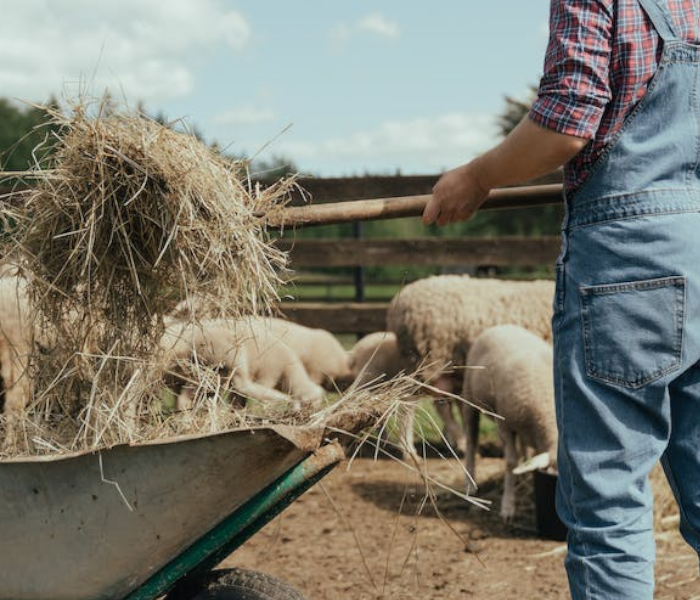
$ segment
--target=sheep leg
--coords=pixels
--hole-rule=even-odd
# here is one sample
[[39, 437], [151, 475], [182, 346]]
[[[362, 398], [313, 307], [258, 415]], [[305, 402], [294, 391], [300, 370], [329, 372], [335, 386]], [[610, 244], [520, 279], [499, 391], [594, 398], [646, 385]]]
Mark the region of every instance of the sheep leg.
[[[481, 412], [465, 404], [462, 404], [461, 408], [464, 425], [466, 441], [466, 448], [464, 456], [465, 469], [471, 478], [476, 479], [476, 455], [479, 439], [479, 428]], [[467, 485], [467, 494], [477, 491], [474, 482], [468, 480]]]
[[31, 400], [32, 390], [32, 384], [25, 363], [14, 349], [2, 347], [2, 359], [0, 363], [0, 376], [2, 376], [5, 398], [3, 411], [7, 414], [14, 413], [18, 414], [22, 413]]
[[289, 395], [242, 378], [234, 380], [234, 390], [242, 396], [264, 402], [275, 403], [286, 403], [294, 405], [294, 401]]
[[5, 388], [5, 395], [4, 412], [8, 414], [11, 413], [19, 414], [23, 412], [29, 402], [31, 395], [31, 391], [29, 383], [21, 376]]
[[499, 423], [498, 428], [499, 434], [503, 442], [505, 462], [504, 487], [501, 504], [500, 515], [504, 521], [511, 522], [515, 514], [515, 476], [512, 470], [517, 466], [518, 460], [518, 453], [515, 436], [515, 433], [507, 429], [504, 424]]
[[523, 441], [521, 436], [516, 435], [516, 443], [518, 458], [519, 463], [523, 462], [529, 459], [534, 455], [532, 451]]
[[419, 456], [415, 447], [414, 423], [415, 415], [415, 406], [411, 403], [406, 403], [406, 405], [397, 415], [398, 440], [403, 460], [419, 460]]
[[453, 410], [453, 401], [448, 398], [435, 400], [436, 409], [443, 422], [445, 435], [448, 442], [460, 455], [465, 455], [467, 447], [467, 440], [464, 430], [455, 418]]
[[294, 361], [285, 366], [282, 376], [286, 387], [286, 391], [295, 399], [295, 410], [299, 410], [302, 407], [298, 403], [309, 405], [313, 408], [320, 407], [325, 396], [323, 389], [318, 385], [312, 381], [307, 372], [300, 361]]
[[[452, 402], [449, 398], [440, 398], [438, 391], [431, 391], [431, 395], [436, 396], [434, 403], [435, 407], [443, 423], [443, 435], [449, 444], [459, 452], [463, 453], [466, 449], [466, 443], [463, 430], [459, 426], [453, 415]], [[448, 393], [453, 393], [455, 389], [455, 379], [451, 376], [443, 373], [432, 382], [433, 387], [441, 391]]]

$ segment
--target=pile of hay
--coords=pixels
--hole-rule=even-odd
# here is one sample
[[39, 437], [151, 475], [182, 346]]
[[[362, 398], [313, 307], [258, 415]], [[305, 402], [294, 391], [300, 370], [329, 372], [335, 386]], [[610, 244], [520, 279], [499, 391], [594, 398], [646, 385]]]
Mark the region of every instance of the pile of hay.
[[235, 317], [271, 311], [287, 258], [266, 235], [265, 217], [285, 204], [296, 182], [291, 177], [263, 190], [250, 184], [245, 162], [231, 162], [189, 134], [176, 131], [136, 112], [117, 110], [111, 102], [75, 104], [69, 116], [47, 108], [60, 134], [46, 140], [48, 161], [27, 174], [35, 182], [30, 192], [3, 213], [17, 223], [17, 234], [0, 242], [2, 256], [18, 265], [39, 320], [36, 349], [29, 363], [36, 391], [22, 431], [33, 431], [15, 437], [48, 440], [47, 445], [68, 444], [73, 450], [139, 439], [143, 421], [152, 426], [151, 414], [159, 401], [159, 386], [149, 378], [166, 317], [181, 299], [196, 295], [223, 316]]
[[296, 184], [293, 177], [261, 190], [250, 185], [245, 163], [228, 161], [190, 135], [179, 133], [137, 113], [115, 111], [113, 104], [75, 105], [70, 116], [51, 112], [60, 134], [48, 140], [50, 161], [27, 174], [36, 182], [29, 193], [4, 205], [2, 219], [18, 224], [15, 236], [0, 239], [0, 253], [16, 265], [36, 321], [35, 341], [27, 373], [33, 385], [33, 398], [23, 415], [0, 416], [0, 458], [100, 449], [120, 443], [136, 443], [194, 433], [211, 433], [232, 428], [282, 424], [326, 428], [340, 434], [386, 425], [390, 416], [406, 407], [399, 399], [416, 396], [417, 381], [408, 378], [349, 391], [323, 410], [292, 411], [291, 407], [250, 402], [243, 408], [231, 404], [229, 384], [216, 369], [203, 366], [196, 374], [197, 393], [191, 411], [173, 411], [164, 384], [166, 369], [158, 342], [178, 303], [205, 305], [207, 315], [237, 318], [273, 311], [287, 258], [266, 234], [265, 219], [284, 206]]
[[73, 309], [82, 311], [95, 320], [109, 320], [129, 338], [152, 333], [154, 316], [168, 314], [183, 295], [196, 292], [198, 296], [215, 299], [225, 315], [236, 316], [264, 311], [275, 296], [279, 272], [286, 264], [286, 256], [271, 245], [264, 235], [264, 216], [282, 205], [295, 182], [290, 178], [264, 190], [250, 188], [245, 162], [230, 162], [191, 135], [178, 132], [137, 113], [101, 112], [91, 117], [87, 107], [76, 106], [70, 119], [54, 112], [53, 116], [62, 133], [54, 143], [51, 167], [34, 174], [38, 182], [24, 206], [21, 245], [23, 263], [32, 274], [35, 297], [49, 318], [61, 318]]

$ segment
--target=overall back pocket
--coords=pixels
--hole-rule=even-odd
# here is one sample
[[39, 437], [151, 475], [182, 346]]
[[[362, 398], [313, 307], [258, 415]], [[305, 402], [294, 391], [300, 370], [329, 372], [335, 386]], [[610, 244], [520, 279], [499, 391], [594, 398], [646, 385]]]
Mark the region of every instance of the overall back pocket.
[[631, 388], [638, 388], [680, 368], [683, 330], [685, 298], [685, 277], [676, 276], [640, 281], [580, 287], [586, 373], [591, 378], [610, 384]]

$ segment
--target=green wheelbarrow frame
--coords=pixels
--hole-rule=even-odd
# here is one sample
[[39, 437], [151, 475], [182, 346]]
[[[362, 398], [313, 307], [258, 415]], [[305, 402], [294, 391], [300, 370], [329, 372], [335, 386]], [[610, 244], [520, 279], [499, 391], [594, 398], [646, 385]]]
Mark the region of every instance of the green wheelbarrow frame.
[[327, 474], [340, 462], [345, 458], [344, 450], [336, 443], [323, 446], [315, 453], [309, 456], [252, 499], [197, 541], [189, 548], [131, 594], [124, 600], [155, 600], [173, 588], [176, 584], [185, 585], [191, 580], [195, 583], [207, 572], [216, 566]]

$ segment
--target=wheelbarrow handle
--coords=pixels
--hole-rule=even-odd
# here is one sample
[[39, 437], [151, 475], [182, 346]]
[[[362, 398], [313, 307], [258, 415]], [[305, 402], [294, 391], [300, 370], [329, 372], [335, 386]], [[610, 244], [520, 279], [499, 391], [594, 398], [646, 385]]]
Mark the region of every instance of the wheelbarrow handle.
[[[361, 221], [420, 216], [431, 197], [431, 194], [422, 195], [356, 200], [310, 205], [288, 207], [274, 213], [267, 220], [267, 226], [274, 229], [284, 227], [322, 225]], [[501, 188], [492, 191], [480, 210], [523, 208], [562, 203], [563, 191], [561, 183], [544, 185]]]

